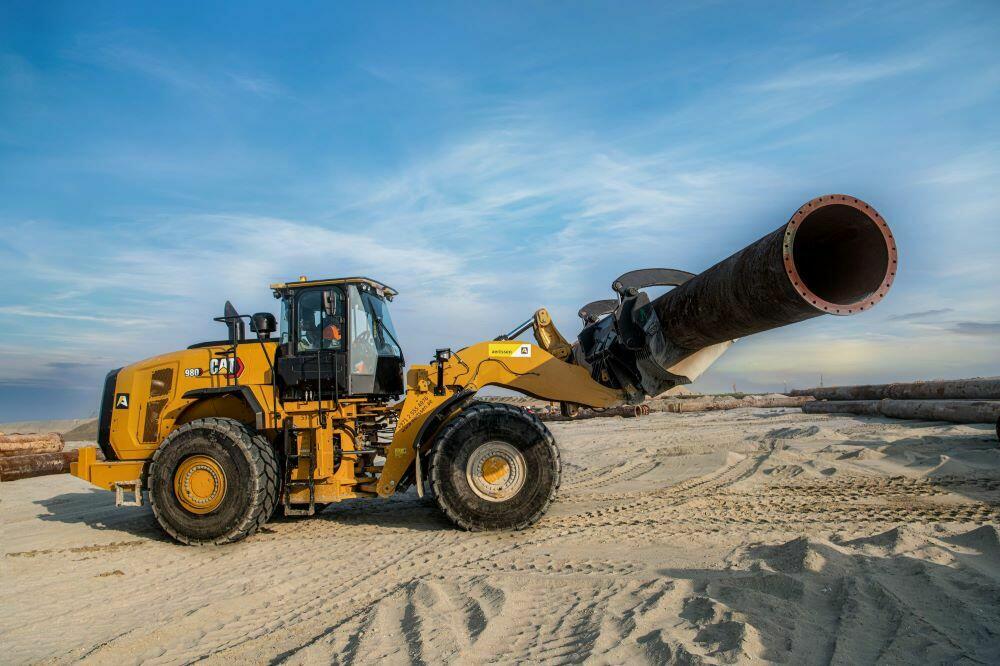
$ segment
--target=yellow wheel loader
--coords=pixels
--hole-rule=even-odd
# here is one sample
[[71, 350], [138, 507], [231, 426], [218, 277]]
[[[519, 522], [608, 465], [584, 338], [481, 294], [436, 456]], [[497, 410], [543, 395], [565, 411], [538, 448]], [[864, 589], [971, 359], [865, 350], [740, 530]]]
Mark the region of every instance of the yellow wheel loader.
[[[98, 447], [82, 448], [71, 473], [115, 494], [118, 505], [141, 505], [145, 493], [159, 523], [174, 539], [187, 544], [228, 543], [251, 535], [276, 513], [310, 516], [322, 506], [349, 498], [384, 498], [415, 486], [418, 495], [428, 494], [454, 524], [468, 530], [522, 529], [535, 523], [552, 503], [560, 483], [560, 454], [552, 435], [535, 415], [507, 404], [475, 400], [477, 390], [494, 385], [560, 404], [568, 415], [580, 406], [601, 408], [640, 401], [695, 379], [739, 337], [825, 314], [848, 315], [871, 307], [884, 296], [896, 276], [896, 245], [882, 217], [866, 203], [848, 195], [830, 195], [807, 202], [782, 227], [697, 276], [668, 268], [627, 272], [611, 285], [617, 298], [590, 303], [579, 311], [584, 327], [572, 345], [559, 333], [544, 308], [507, 334], [456, 350], [438, 349], [432, 363], [406, 366], [387, 307], [397, 292], [374, 280], [360, 277], [271, 284], [280, 305], [280, 326], [272, 313], [241, 315], [228, 302], [220, 322], [227, 326], [227, 339], [201, 343], [109, 372], [105, 382], [99, 416]], [[673, 287], [654, 300], [647, 296], [648, 287]], [[531, 328], [535, 341], [520, 339]]]

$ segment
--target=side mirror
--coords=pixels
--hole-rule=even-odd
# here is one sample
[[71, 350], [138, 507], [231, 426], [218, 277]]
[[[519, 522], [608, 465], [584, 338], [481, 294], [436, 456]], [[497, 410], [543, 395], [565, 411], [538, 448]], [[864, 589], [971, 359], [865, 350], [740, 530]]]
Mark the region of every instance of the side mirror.
[[251, 330], [257, 333], [259, 339], [264, 340], [270, 338], [271, 334], [276, 331], [277, 327], [276, 319], [273, 314], [266, 312], [260, 312], [254, 314], [251, 319]]

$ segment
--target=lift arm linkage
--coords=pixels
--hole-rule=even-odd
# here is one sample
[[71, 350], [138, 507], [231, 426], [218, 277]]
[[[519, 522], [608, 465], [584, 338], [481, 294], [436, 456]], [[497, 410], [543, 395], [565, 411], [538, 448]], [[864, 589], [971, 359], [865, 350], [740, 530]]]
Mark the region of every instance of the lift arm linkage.
[[[407, 372], [407, 395], [401, 406], [399, 419], [378, 486], [378, 493], [383, 496], [391, 495], [415, 458], [417, 448], [425, 452], [434, 438], [434, 432], [421, 432], [424, 421], [429, 418], [453, 396], [462, 392], [473, 393], [486, 386], [501, 386], [539, 399], [571, 403], [600, 408], [623, 404], [625, 397], [622, 392], [605, 387], [592, 379], [586, 369], [559, 359], [534, 342], [500, 340], [484, 341], [452, 353], [450, 358], [442, 361], [443, 391], [437, 390], [437, 365], [415, 365]], [[420, 442], [416, 441], [418, 434], [425, 435]]]

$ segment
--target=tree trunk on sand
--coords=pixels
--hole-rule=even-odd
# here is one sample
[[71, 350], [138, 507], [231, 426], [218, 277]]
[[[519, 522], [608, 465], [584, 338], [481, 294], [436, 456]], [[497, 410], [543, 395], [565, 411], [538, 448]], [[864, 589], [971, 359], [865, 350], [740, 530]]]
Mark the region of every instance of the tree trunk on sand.
[[819, 387], [792, 391], [790, 395], [797, 396], [811, 395], [820, 400], [878, 400], [885, 399], [908, 400], [983, 400], [1000, 399], [1000, 378], [975, 378], [954, 380], [830, 387]]
[[811, 396], [793, 397], [778, 395], [755, 395], [742, 398], [728, 398], [712, 400], [694, 399], [688, 399], [666, 402], [661, 410], [674, 413], [680, 413], [725, 410], [744, 408], [764, 408], [799, 407], [808, 402], [814, 401]]
[[57, 433], [22, 435], [17, 434], [5, 435], [0, 435], [0, 457], [25, 455], [31, 453], [53, 453], [62, 451], [64, 445], [62, 437]]
[[1000, 401], [935, 400], [899, 400], [887, 399], [880, 402], [881, 413], [887, 417], [921, 420], [946, 421], [956, 423], [994, 423], [1000, 416]]
[[879, 415], [901, 419], [943, 421], [955, 423], [995, 423], [1000, 416], [1000, 401], [944, 400], [898, 400], [887, 399], [878, 401], [873, 400], [855, 401], [818, 401], [804, 404], [801, 409], [806, 413], [844, 413], [860, 415]]
[[65, 452], [47, 453], [37, 453], [15, 456], [0, 457], [0, 481], [9, 481], [52, 474], [68, 473], [70, 469], [70, 463], [76, 461], [78, 457], [78, 450]]
[[801, 409], [805, 413], [840, 413], [860, 415], [880, 415], [879, 405], [879, 401], [875, 400], [831, 401], [816, 401], [803, 404]]
[[689, 400], [667, 403], [666, 407], [668, 412], [681, 413], [710, 411], [723, 410], [728, 410], [752, 406], [749, 402], [744, 399], [727, 399], [725, 400], [709, 401]]
[[776, 395], [761, 395], [749, 396], [745, 398], [751, 402], [750, 406], [766, 408], [791, 407], [799, 407], [808, 402], [814, 401], [813, 396], [789, 396], [774, 394]]

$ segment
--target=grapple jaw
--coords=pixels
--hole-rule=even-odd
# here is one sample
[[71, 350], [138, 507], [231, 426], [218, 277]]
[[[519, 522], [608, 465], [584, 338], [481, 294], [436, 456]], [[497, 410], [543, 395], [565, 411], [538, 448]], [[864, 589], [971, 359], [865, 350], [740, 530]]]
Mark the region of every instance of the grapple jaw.
[[574, 361], [588, 368], [593, 378], [604, 385], [624, 391], [630, 402], [640, 402], [648, 395], [657, 395], [679, 384], [689, 383], [695, 379], [679, 375], [668, 370], [675, 355], [671, 352], [669, 343], [662, 335], [656, 315], [650, 306], [650, 300], [644, 289], [656, 286], [676, 287], [692, 278], [694, 274], [675, 269], [654, 268], [631, 271], [617, 278], [611, 285], [618, 298], [591, 302], [578, 312], [585, 325], [574, 348]]

